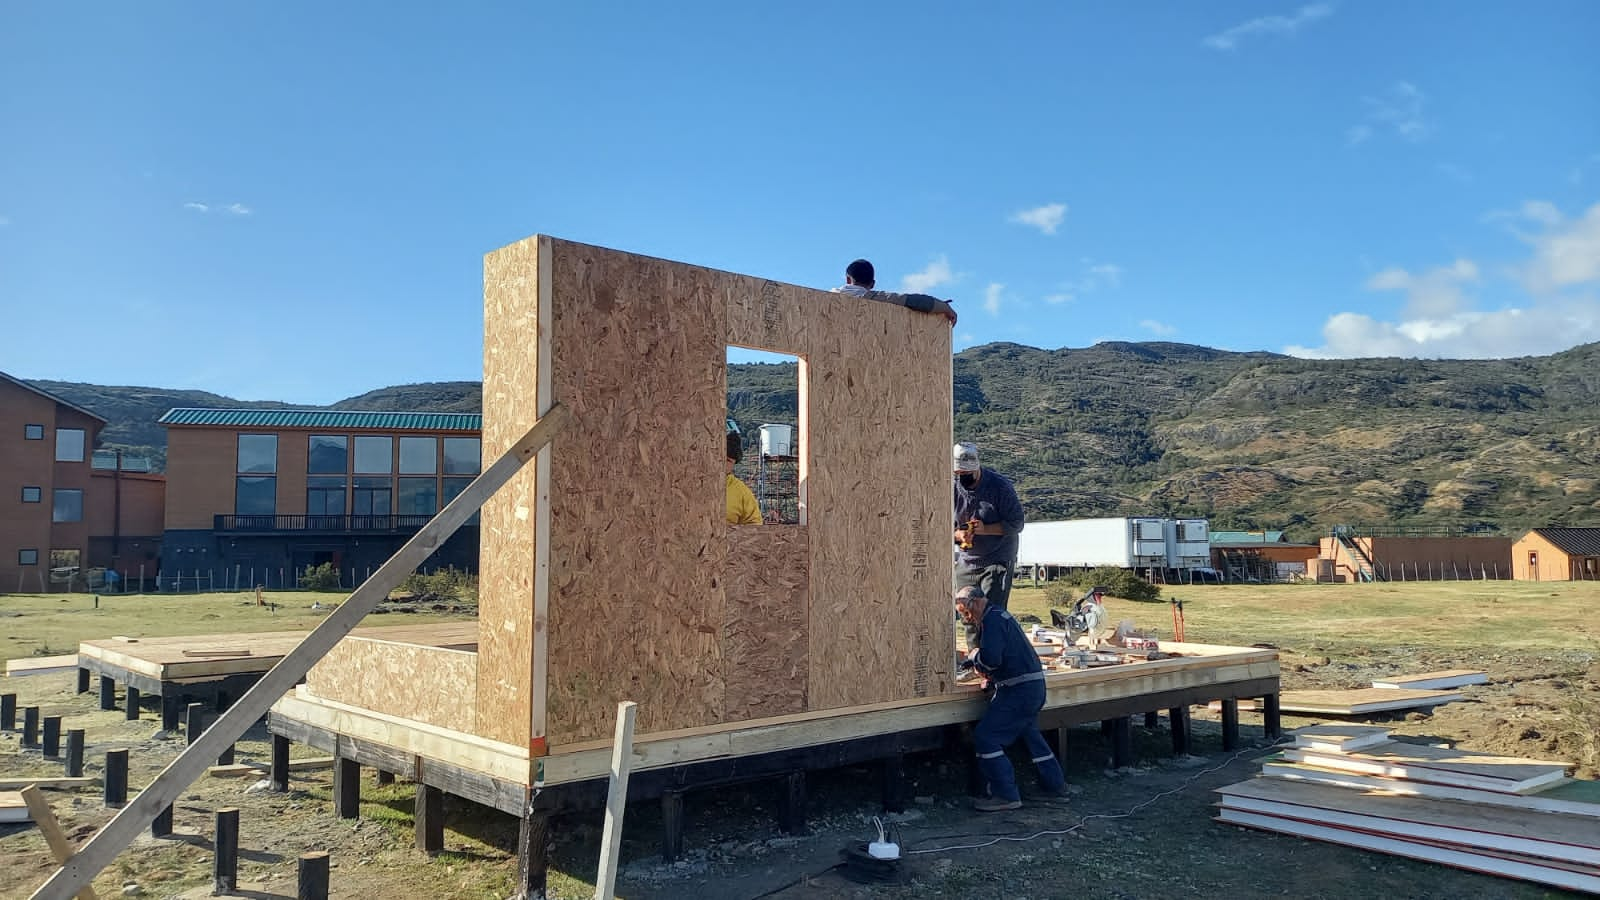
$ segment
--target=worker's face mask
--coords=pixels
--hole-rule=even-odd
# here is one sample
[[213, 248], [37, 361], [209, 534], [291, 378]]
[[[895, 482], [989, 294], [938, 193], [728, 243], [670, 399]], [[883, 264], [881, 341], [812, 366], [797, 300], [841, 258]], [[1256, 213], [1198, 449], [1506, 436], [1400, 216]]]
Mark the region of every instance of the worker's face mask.
[[974, 473], [960, 473], [957, 477], [958, 482], [966, 489], [971, 489], [975, 484], [977, 479]]

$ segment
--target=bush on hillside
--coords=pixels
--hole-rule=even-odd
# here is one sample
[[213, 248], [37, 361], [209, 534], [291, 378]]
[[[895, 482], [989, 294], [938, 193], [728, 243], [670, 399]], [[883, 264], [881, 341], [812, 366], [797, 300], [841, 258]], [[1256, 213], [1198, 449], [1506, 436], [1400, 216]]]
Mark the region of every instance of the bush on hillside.
[[341, 589], [339, 573], [331, 563], [324, 563], [318, 566], [308, 567], [299, 574], [297, 581], [300, 588], [317, 591], [337, 591]]
[[1108, 567], [1102, 567], [1090, 570], [1071, 573], [1046, 586], [1045, 595], [1051, 606], [1069, 607], [1093, 586], [1103, 586], [1110, 596], [1134, 601], [1159, 602], [1161, 593], [1160, 587], [1146, 581], [1131, 570]]

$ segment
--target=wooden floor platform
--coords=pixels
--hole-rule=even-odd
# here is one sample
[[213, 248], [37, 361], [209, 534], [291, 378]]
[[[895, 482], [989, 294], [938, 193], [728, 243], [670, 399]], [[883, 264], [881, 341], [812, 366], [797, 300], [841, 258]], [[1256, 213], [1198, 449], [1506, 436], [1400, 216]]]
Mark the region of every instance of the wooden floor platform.
[[[136, 718], [145, 697], [160, 697], [164, 729], [173, 730], [186, 703], [206, 702], [221, 710], [250, 687], [306, 637], [305, 631], [241, 633], [145, 638], [114, 638], [81, 642], [76, 660], [79, 693], [90, 690], [91, 676], [99, 675], [101, 709], [116, 709], [115, 685], [123, 684], [129, 718]], [[471, 650], [477, 647], [478, 622], [474, 621], [356, 629], [352, 635], [400, 643]]]
[[[356, 815], [360, 767], [367, 766], [417, 782], [420, 795], [450, 793], [523, 819], [525, 871], [542, 871], [546, 816], [603, 806], [611, 752], [607, 741], [554, 747], [548, 755], [532, 759], [524, 748], [316, 697], [303, 684], [275, 704], [267, 721], [273, 740], [272, 787], [287, 790], [289, 743], [307, 744], [335, 755], [335, 809], [343, 817]], [[865, 763], [882, 764], [885, 808], [896, 809], [904, 754], [963, 745], [963, 729], [982, 716], [987, 701], [974, 686], [953, 695], [772, 717], [709, 727], [636, 735], [628, 800], [660, 800], [664, 807], [663, 854], [671, 859], [681, 847], [682, 795], [687, 791], [770, 778], [786, 779], [778, 813], [784, 830], [803, 829], [804, 772]], [[1162, 651], [1181, 654], [1173, 658], [1049, 674], [1041, 727], [1052, 731], [1062, 753], [1068, 725], [1101, 722], [1112, 736], [1114, 766], [1132, 764], [1131, 717], [1167, 711], [1175, 752], [1186, 753], [1190, 745], [1188, 707], [1218, 699], [1223, 702], [1223, 744], [1228, 750], [1238, 745], [1238, 703], [1241, 698], [1260, 698], [1266, 733], [1277, 736], [1279, 671], [1276, 651], [1164, 642]], [[441, 845], [443, 834], [421, 833], [439, 825], [419, 819], [418, 846]]]

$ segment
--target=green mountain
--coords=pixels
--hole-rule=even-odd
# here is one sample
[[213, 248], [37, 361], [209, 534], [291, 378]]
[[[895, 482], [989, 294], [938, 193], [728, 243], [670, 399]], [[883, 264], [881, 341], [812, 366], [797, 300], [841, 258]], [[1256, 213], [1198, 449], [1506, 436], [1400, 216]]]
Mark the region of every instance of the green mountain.
[[[953, 359], [956, 437], [978, 443], [988, 465], [1013, 478], [1032, 519], [1139, 514], [1205, 515], [1225, 528], [1284, 528], [1306, 540], [1338, 523], [1433, 527], [1483, 525], [1510, 531], [1554, 523], [1600, 525], [1600, 343], [1549, 356], [1498, 360], [1306, 360], [1259, 352], [1239, 353], [1181, 344], [1108, 342], [1083, 349], [1044, 350], [1006, 343], [969, 348]], [[41, 387], [111, 419], [104, 445], [163, 451], [165, 434], [155, 420], [172, 406], [273, 407], [278, 403], [247, 403], [201, 392], [37, 382]], [[795, 364], [729, 365], [729, 408], [750, 436], [761, 422], [795, 422], [798, 406]], [[482, 391], [475, 381], [386, 387], [333, 405], [342, 409], [477, 411]]]

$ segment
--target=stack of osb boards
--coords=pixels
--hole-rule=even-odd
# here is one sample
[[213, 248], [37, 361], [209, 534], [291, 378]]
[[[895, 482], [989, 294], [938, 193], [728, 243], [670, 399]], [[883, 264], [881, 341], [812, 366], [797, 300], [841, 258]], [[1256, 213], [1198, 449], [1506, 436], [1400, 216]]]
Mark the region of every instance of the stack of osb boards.
[[[953, 644], [950, 549], [951, 331], [944, 319], [888, 304], [539, 236], [489, 254], [485, 269], [484, 456], [494, 460], [557, 402], [573, 414], [569, 427], [484, 508], [475, 734], [540, 752], [609, 735], [618, 700], [636, 701], [640, 735], [794, 713], [936, 696], [952, 690]], [[724, 430], [730, 345], [798, 356], [801, 525], [728, 526], [724, 521]]]
[[1564, 763], [1525, 759], [1394, 741], [1386, 730], [1374, 726], [1322, 725], [1296, 731], [1293, 746], [1264, 764], [1261, 777], [1219, 789], [1220, 822], [1350, 846], [1574, 890], [1600, 893], [1600, 783], [1568, 779]]

